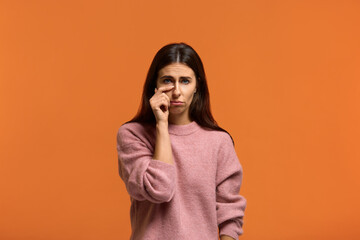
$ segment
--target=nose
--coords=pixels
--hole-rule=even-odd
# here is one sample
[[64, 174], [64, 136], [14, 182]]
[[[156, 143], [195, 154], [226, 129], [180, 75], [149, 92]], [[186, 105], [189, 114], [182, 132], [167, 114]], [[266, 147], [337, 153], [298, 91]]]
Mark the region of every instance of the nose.
[[173, 97], [176, 98], [180, 96], [180, 91], [179, 82], [177, 82], [174, 84], [174, 88], [172, 92]]

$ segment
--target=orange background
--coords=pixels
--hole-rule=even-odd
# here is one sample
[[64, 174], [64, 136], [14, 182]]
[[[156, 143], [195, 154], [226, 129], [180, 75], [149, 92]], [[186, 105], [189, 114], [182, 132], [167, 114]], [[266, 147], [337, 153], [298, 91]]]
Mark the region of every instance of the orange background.
[[129, 198], [117, 171], [116, 134], [118, 128], [136, 113], [140, 101], [141, 89], [150, 63], [157, 50], [167, 43], [183, 41], [194, 47], [202, 58], [208, 78], [213, 113], [218, 123], [232, 134], [238, 156], [244, 168], [244, 177], [241, 192], [248, 200], [242, 240], [360, 239], [360, 194], [360, 153], [360, 1], [230, 1], [171, 1], [167, 0], [159, 1], [5, 1], [0, 2], [0, 176], [0, 240], [69, 240], [128, 239], [130, 234]]

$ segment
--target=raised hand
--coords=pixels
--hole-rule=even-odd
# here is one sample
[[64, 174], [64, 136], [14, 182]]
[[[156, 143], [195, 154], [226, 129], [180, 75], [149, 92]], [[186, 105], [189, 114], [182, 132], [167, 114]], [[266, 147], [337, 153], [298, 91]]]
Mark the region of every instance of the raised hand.
[[168, 96], [167, 97], [166, 92], [171, 91], [174, 87], [173, 85], [171, 86], [160, 87], [159, 89], [155, 89], [155, 94], [151, 97], [150, 102], [151, 107], [156, 119], [156, 122], [168, 122], [169, 110], [170, 104], [170, 100]]

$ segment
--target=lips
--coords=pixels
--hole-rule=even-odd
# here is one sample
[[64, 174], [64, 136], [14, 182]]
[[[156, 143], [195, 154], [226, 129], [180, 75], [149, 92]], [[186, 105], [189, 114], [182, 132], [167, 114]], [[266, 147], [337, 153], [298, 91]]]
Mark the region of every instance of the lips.
[[176, 106], [180, 106], [184, 104], [184, 102], [178, 101], [170, 101], [170, 104]]

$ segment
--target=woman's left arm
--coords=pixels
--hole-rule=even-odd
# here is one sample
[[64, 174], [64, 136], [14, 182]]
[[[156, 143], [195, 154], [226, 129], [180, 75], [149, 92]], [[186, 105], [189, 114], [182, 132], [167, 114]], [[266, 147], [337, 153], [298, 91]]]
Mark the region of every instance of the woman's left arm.
[[[219, 228], [219, 233], [221, 240], [230, 239], [238, 239], [238, 236], [243, 233], [243, 228], [242, 230], [244, 213], [246, 206], [246, 199], [242, 196], [239, 193], [242, 181], [242, 167], [237, 157], [232, 140], [227, 133], [223, 140], [218, 153], [218, 161], [216, 181], [216, 198], [217, 220]], [[230, 237], [232, 238], [225, 238]]]

